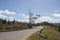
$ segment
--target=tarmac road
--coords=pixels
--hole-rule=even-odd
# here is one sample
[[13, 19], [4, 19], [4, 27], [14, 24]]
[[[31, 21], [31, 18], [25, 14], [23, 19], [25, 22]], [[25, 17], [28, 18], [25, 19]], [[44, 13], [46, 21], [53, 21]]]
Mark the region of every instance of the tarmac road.
[[40, 26], [37, 27], [37, 28], [24, 30], [19, 31], [7, 32], [0, 32], [0, 40], [26, 40], [29, 36], [38, 31], [44, 28]]

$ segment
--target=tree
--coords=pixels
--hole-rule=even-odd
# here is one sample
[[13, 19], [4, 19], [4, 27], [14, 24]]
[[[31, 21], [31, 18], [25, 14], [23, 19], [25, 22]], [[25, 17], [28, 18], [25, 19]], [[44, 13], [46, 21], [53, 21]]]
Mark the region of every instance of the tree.
[[4, 19], [2, 23], [5, 24], [6, 24], [6, 18], [5, 21]]
[[7, 23], [9, 24], [7, 25], [11, 25], [11, 24], [9, 19]]
[[33, 17], [33, 22], [35, 22], [39, 17], [40, 19], [41, 15], [35, 15], [37, 16]]
[[13, 21], [13, 24], [15, 24], [15, 18]]
[[37, 15], [34, 17], [33, 18], [33, 14], [30, 10], [29, 8], [29, 27], [32, 28], [32, 24], [35, 23], [36, 19], [39, 19], [37, 18], [41, 17], [41, 15]]

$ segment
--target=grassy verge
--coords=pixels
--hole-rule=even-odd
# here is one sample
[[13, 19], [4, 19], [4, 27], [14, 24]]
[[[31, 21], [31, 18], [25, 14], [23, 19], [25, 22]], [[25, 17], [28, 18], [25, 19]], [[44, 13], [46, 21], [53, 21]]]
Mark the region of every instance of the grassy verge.
[[29, 37], [27, 40], [60, 40], [60, 31], [59, 33], [56, 29], [56, 27], [48, 25], [44, 25], [45, 28], [42, 30], [41, 34], [48, 36], [46, 37], [48, 38], [44, 38], [39, 35], [39, 32], [37, 32]]

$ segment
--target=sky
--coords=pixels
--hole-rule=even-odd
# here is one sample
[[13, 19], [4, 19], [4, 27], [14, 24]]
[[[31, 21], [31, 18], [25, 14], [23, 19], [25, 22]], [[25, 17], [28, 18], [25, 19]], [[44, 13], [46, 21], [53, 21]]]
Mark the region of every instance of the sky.
[[41, 17], [40, 17], [35, 21], [36, 23], [41, 22], [48, 21], [46, 22], [55, 23], [60, 23], [60, 0], [0, 0], [0, 18], [5, 19], [9, 20], [7, 19], [11, 20], [15, 20], [14, 19], [18, 21], [28, 22], [29, 16], [29, 8], [30, 10], [33, 14], [34, 15], [41, 15]]

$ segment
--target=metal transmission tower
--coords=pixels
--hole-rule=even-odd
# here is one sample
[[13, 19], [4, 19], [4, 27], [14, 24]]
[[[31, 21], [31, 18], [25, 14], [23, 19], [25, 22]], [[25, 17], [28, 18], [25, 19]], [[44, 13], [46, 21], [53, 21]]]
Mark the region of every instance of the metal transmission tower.
[[29, 8], [29, 27], [32, 28], [33, 18], [33, 14]]

